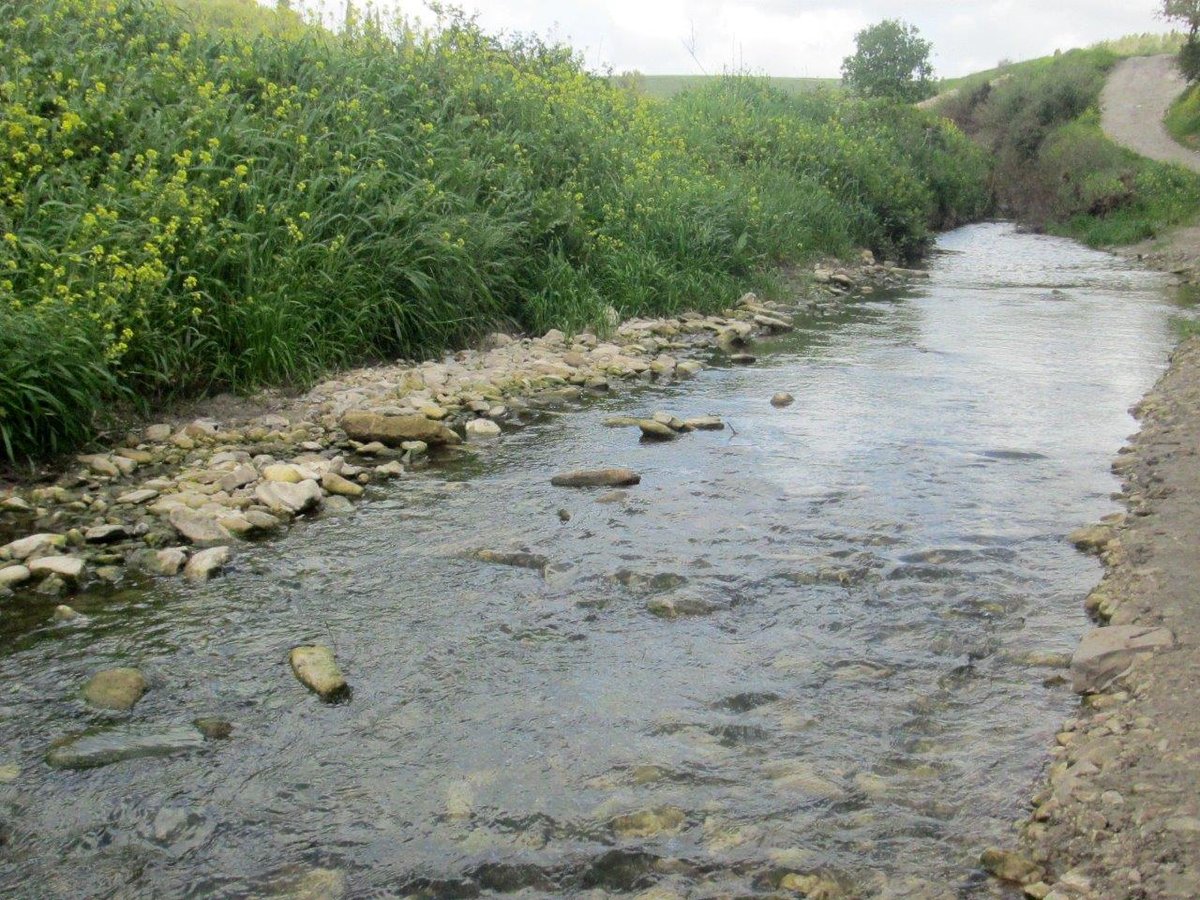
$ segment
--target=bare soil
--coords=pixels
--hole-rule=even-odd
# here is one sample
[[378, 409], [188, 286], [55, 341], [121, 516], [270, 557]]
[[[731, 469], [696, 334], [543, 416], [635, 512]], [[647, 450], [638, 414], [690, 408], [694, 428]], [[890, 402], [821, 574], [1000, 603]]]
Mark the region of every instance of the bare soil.
[[1148, 57], [1135, 57], [1124, 60], [1113, 69], [1101, 97], [1103, 130], [1115, 142], [1151, 159], [1178, 164], [1200, 173], [1200, 153], [1183, 147], [1172, 138], [1163, 122], [1168, 107], [1185, 90], [1186, 84], [1176, 67], [1173, 54]]

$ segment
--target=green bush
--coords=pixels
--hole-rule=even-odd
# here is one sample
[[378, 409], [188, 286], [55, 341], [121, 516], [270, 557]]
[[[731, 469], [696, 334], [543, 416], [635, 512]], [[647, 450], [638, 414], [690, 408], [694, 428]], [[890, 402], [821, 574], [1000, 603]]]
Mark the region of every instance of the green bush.
[[983, 156], [951, 127], [915, 111], [787, 95], [751, 79], [729, 79], [666, 104], [642, 99], [586, 72], [572, 51], [531, 40], [493, 38], [459, 17], [434, 34], [362, 26], [339, 36], [266, 13], [237, 25], [246, 4], [165, 6], [143, 0], [13, 0], [0, 22], [0, 301], [6, 345], [0, 359], [0, 425], [8, 458], [42, 454], [78, 444], [118, 405], [279, 382], [302, 385], [328, 370], [367, 360], [431, 354], [499, 325], [534, 330], [601, 326], [614, 308], [623, 315], [719, 308], [772, 265], [864, 245], [896, 256], [919, 253], [933, 227], [981, 213]]

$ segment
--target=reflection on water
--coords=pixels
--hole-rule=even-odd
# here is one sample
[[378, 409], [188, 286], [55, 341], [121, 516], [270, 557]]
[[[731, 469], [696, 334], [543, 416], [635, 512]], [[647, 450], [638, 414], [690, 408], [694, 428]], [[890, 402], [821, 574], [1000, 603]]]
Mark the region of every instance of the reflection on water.
[[[658, 887], [685, 897], [769, 893], [787, 873], [817, 874], [856, 896], [983, 896], [993, 889], [973, 869], [980, 847], [1007, 840], [1071, 698], [1043, 657], [1071, 649], [1085, 624], [1079, 603], [1099, 571], [1061, 540], [1066, 530], [1111, 510], [1108, 460], [1135, 426], [1125, 410], [1156, 378], [1170, 341], [1170, 308], [1161, 278], [1067, 242], [983, 224], [944, 236], [927, 285], [853, 306], [843, 318], [773, 340], [758, 367], [710, 370], [694, 382], [608, 400], [508, 435], [467, 470], [412, 477], [348, 517], [314, 522], [242, 556], [229, 576], [198, 589], [169, 585], [95, 601], [86, 627], [64, 628], [28, 608], [1, 625], [0, 762], [21, 768], [0, 795], [10, 845], [0, 850], [0, 888], [27, 896], [246, 895], [313, 868], [337, 869], [349, 892], [462, 896], [519, 891], [593, 896]], [[152, 683], [128, 724], [167, 731], [200, 715], [232, 719], [234, 736], [165, 758], [136, 759], [84, 771], [54, 771], [41, 760], [53, 739], [107, 721], [78, 700], [77, 685], [98, 666], [135, 662]], [[309, 640], [332, 645], [355, 690], [351, 703], [323, 706], [289, 675], [286, 650]], [[658, 410], [723, 416], [734, 430], [694, 433], [668, 445], [640, 445], [634, 431], [602, 427], [607, 415]], [[566, 467], [626, 464], [642, 473], [641, 485], [618, 493], [550, 488], [549, 475]], [[527, 551], [549, 561], [544, 569], [479, 562], [474, 550]], [[767, 402], [780, 389], [797, 399], [782, 411]]]

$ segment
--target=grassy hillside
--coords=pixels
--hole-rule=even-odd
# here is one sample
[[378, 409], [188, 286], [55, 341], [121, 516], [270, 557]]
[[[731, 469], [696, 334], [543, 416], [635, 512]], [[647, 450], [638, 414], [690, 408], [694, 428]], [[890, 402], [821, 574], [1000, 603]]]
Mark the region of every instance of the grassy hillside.
[[1181, 33], [1173, 32], [1165, 34], [1137, 34], [1102, 42], [1086, 49], [1074, 49], [1024, 61], [1004, 63], [992, 68], [956, 78], [941, 80], [939, 87], [940, 92], [959, 90], [967, 92], [977, 89], [983, 85], [1007, 77], [1035, 77], [1040, 73], [1053, 70], [1060, 62], [1063, 55], [1084, 54], [1095, 51], [1117, 58], [1177, 52], [1185, 39]]
[[[685, 75], [645, 75], [636, 73], [613, 77], [618, 84], [632, 87], [646, 96], [657, 99], [669, 99], [685, 91], [700, 88], [725, 76]], [[829, 78], [770, 77], [762, 79], [772, 87], [789, 94], [802, 94], [823, 88], [831, 90], [840, 89], [840, 79]]]
[[[1152, 236], [1170, 226], [1192, 220], [1200, 209], [1200, 177], [1184, 169], [1147, 160], [1113, 144], [1101, 131], [1098, 104], [1107, 73], [1121, 56], [1111, 46], [1101, 45], [1034, 61], [1009, 70], [1010, 77], [989, 84], [985, 79], [941, 102], [937, 108], [975, 138], [994, 155], [993, 189], [1002, 210], [1048, 230], [1073, 236], [1097, 246], [1127, 244]], [[1118, 42], [1117, 49], [1128, 50], [1135, 42]]]
[[113, 408], [269, 383], [303, 384], [329, 369], [370, 359], [430, 354], [501, 324], [534, 331], [600, 325], [610, 316], [720, 307], [779, 264], [865, 245], [892, 257], [918, 253], [935, 227], [979, 214], [986, 205], [983, 155], [956, 129], [916, 110], [794, 96], [755, 79], [717, 79], [671, 103], [649, 102], [586, 73], [572, 51], [527, 39], [497, 40], [461, 19], [435, 35], [401, 31], [390, 39], [368, 28], [337, 36], [301, 27], [276, 29], [271, 19], [225, 23], [142, 0], [11, 0], [0, 22], [0, 345], [0, 446], [10, 459], [43, 454], [85, 442]]

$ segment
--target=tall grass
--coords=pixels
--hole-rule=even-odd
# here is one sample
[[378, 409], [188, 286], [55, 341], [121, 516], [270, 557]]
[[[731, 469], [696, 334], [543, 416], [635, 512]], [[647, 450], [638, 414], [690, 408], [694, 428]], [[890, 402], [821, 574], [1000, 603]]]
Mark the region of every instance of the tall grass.
[[1200, 85], [1192, 85], [1172, 104], [1166, 116], [1165, 123], [1169, 131], [1175, 139], [1186, 146], [1200, 150]]
[[[990, 150], [994, 158], [993, 187], [1000, 210], [1050, 231], [1075, 237], [1094, 246], [1123, 245], [1154, 236], [1167, 227], [1193, 220], [1200, 211], [1200, 177], [1182, 168], [1147, 160], [1114, 144], [1102, 133], [1098, 101], [1108, 73], [1120, 58], [1110, 46], [1102, 45], [1045, 58], [1001, 81], [966, 90], [940, 104], [939, 109]], [[1128, 40], [1122, 46], [1128, 49], [1139, 45]]]
[[983, 210], [982, 157], [953, 127], [912, 111], [791, 97], [758, 80], [727, 79], [666, 104], [643, 100], [585, 72], [571, 50], [528, 39], [498, 40], [459, 18], [434, 34], [363, 27], [339, 36], [314, 28], [223, 28], [146, 0], [11, 0], [0, 20], [0, 353], [0, 438], [10, 459], [43, 454], [84, 441], [115, 405], [274, 383], [304, 384], [324, 371], [368, 359], [429, 354], [501, 324], [523, 329], [580, 328], [605, 321], [611, 308], [624, 315], [716, 307], [773, 264], [863, 245], [897, 256], [918, 253], [933, 227]]

